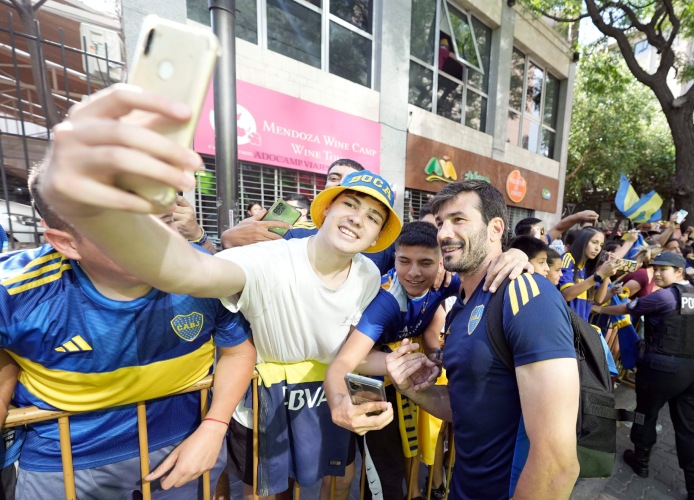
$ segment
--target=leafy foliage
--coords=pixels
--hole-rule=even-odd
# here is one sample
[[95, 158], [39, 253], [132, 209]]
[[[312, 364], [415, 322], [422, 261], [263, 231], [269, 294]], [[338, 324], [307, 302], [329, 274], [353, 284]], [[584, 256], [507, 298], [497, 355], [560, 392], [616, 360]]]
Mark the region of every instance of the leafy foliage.
[[619, 183], [619, 175], [622, 171], [629, 177], [636, 190], [642, 194], [655, 188], [664, 199], [670, 197], [670, 183], [675, 169], [675, 150], [668, 125], [656, 99], [648, 89], [633, 78], [619, 55], [605, 50], [598, 50], [591, 52], [585, 51], [578, 67], [575, 89], [565, 192], [565, 202], [579, 201], [585, 191], [604, 191], [607, 199], [614, 194]]
[[[694, 34], [694, 2], [690, 0], [518, 0], [536, 14], [564, 23], [576, 23], [582, 19], [589, 19], [605, 37], [598, 44], [609, 40], [615, 53], [621, 54], [625, 65], [636, 80], [646, 86], [656, 98], [669, 129], [675, 151], [675, 168], [670, 187], [676, 206], [694, 214], [694, 85], [675, 90], [669, 78], [674, 75], [683, 82], [694, 78], [694, 55], [692, 50]], [[631, 165], [632, 177], [637, 177], [648, 190], [656, 187], [665, 173], [658, 171], [659, 162], [669, 163], [670, 152], [653, 150], [656, 144], [666, 139], [654, 130], [648, 141], [637, 141], [632, 121], [621, 119], [629, 116], [652, 123], [657, 119], [657, 115], [650, 115], [649, 108], [627, 101], [622, 101], [622, 112], [611, 116], [623, 129], [623, 147], [634, 147], [639, 157], [625, 158], [616, 151], [610, 156], [622, 166]], [[655, 64], [644, 67], [635, 52], [636, 45], [645, 40], [653, 50], [651, 54], [655, 56]], [[593, 178], [584, 181], [596, 185], [603, 177], [613, 175], [612, 171], [600, 171], [595, 169]], [[598, 82], [594, 89], [608, 92], [600, 98], [609, 100], [619, 98]], [[588, 156], [580, 159], [587, 165], [592, 156], [600, 156], [590, 147]], [[574, 122], [592, 118], [586, 110], [585, 116], [574, 116]], [[613, 68], [604, 68], [596, 72], [611, 75]], [[636, 111], [641, 111], [650, 117], [634, 117]], [[576, 197], [580, 187], [573, 186], [572, 197]], [[602, 133], [606, 135], [611, 128], [608, 123], [603, 123], [606, 127]], [[605, 137], [601, 143], [607, 148]], [[644, 165], [643, 158], [649, 159]]]

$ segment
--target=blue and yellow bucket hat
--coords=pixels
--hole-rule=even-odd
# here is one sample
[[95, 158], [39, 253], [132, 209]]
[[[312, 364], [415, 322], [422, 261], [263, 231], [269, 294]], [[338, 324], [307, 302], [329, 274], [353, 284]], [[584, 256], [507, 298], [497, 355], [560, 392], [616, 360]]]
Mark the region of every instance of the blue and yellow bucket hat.
[[382, 176], [366, 170], [351, 173], [344, 178], [339, 186], [334, 186], [324, 190], [316, 196], [311, 205], [311, 218], [315, 225], [320, 229], [325, 219], [324, 211], [342, 191], [349, 190], [361, 192], [379, 201], [389, 209], [388, 217], [376, 241], [375, 245], [368, 248], [364, 253], [375, 253], [386, 249], [396, 240], [402, 228], [402, 222], [394, 209], [395, 195], [390, 185]]

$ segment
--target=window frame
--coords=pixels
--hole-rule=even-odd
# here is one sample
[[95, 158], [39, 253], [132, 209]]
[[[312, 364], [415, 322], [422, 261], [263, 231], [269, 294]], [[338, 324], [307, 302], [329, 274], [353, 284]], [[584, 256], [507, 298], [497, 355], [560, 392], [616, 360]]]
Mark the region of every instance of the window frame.
[[[436, 10], [434, 20], [434, 56], [431, 64], [410, 53], [409, 58], [410, 62], [419, 65], [432, 75], [431, 109], [421, 108], [472, 129], [489, 134], [488, 125], [489, 102], [490, 96], [488, 87], [486, 92], [470, 82], [470, 71], [475, 71], [484, 75], [483, 58], [480, 50], [472, 14], [450, 0], [436, 0]], [[462, 67], [462, 80], [439, 68], [439, 47], [441, 39], [441, 32], [442, 16], [446, 16], [447, 24], [452, 33], [449, 8], [453, 8], [467, 18], [467, 23], [471, 31], [476, 56], [479, 63], [479, 67], [461, 57], [458, 53], [454, 33], [446, 34], [451, 37], [452, 45], [451, 54]], [[452, 119], [444, 115], [439, 114], [439, 80], [442, 77], [462, 87], [461, 100], [461, 114], [460, 121]], [[481, 124], [479, 129], [467, 125], [468, 118], [468, 91], [472, 92], [484, 101], [484, 113], [480, 116]], [[487, 26], [480, 19], [475, 18], [478, 25]], [[418, 104], [411, 103], [408, 98], [408, 103], [418, 107]], [[413, 88], [408, 86], [408, 93]], [[488, 28], [491, 36], [491, 28]], [[410, 75], [413, 68], [410, 67]]]
[[[514, 143], [510, 140], [508, 130], [506, 141], [535, 154], [552, 159], [556, 159], [557, 151], [556, 145], [558, 124], [558, 111], [561, 81], [558, 77], [553, 74], [547, 66], [538, 63], [527, 53], [514, 46], [513, 51], [522, 55], [524, 62], [520, 109], [513, 108], [510, 99], [511, 94], [509, 90], [509, 104], [507, 122], [510, 121], [510, 115], [516, 115], [518, 119], [518, 133]], [[539, 118], [533, 117], [531, 111], [526, 108], [526, 100], [528, 96], [529, 69], [531, 65], [535, 68], [542, 71], [542, 79], [541, 100], [539, 110]], [[557, 84], [553, 115], [553, 126], [545, 125], [545, 109], [547, 98], [547, 83], [551, 77]], [[537, 125], [539, 131], [535, 145], [532, 149], [529, 144], [527, 148], [523, 145], [523, 134], [526, 124], [526, 120], [532, 124]], [[555, 135], [550, 154], [543, 154], [542, 149], [543, 143], [542, 139], [544, 130]]]
[[[318, 7], [307, 0], [284, 0], [301, 6], [321, 15], [320, 30], [320, 38], [321, 42], [320, 55], [321, 60], [319, 69], [344, 79], [344, 77], [330, 71], [330, 27], [332, 22], [339, 26], [368, 40], [371, 46], [371, 53], [370, 62], [365, 66], [368, 70], [368, 84], [363, 86], [374, 90], [376, 80], [375, 76], [376, 66], [375, 52], [376, 48], [376, 37], [374, 33], [379, 25], [378, 10], [375, 5], [379, 0], [371, 0], [371, 33], [356, 26], [330, 12], [330, 0], [322, 0], [322, 6]], [[256, 30], [257, 42], [247, 41], [254, 44], [263, 49], [270, 50], [268, 40], [268, 15], [267, 0], [256, 0], [255, 3], [257, 16], [256, 17], [257, 25]], [[358, 84], [362, 84], [353, 80], [347, 80]], [[301, 62], [288, 56], [281, 54], [296, 61]], [[196, 0], [187, 0], [188, 3]]]

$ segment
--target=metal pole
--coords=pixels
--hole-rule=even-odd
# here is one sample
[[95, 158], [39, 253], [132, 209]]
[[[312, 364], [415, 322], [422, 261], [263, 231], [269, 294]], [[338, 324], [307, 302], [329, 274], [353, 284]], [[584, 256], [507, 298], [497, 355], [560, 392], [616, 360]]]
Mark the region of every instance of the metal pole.
[[216, 170], [218, 233], [221, 237], [222, 232], [230, 227], [234, 217], [234, 211], [238, 210], [237, 189], [237, 148], [236, 103], [235, 30], [236, 11], [235, 0], [208, 0], [212, 29], [219, 39], [222, 47], [222, 53], [214, 77], [215, 144], [216, 154], [215, 162]]

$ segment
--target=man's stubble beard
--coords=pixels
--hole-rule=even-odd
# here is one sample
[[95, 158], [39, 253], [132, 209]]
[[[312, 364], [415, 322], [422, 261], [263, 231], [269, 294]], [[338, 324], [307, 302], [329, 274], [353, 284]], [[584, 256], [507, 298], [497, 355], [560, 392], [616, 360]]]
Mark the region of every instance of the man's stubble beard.
[[461, 251], [463, 254], [461, 258], [456, 261], [452, 261], [444, 258], [444, 268], [450, 272], [456, 272], [462, 275], [472, 274], [480, 270], [481, 267], [488, 255], [488, 251], [486, 245], [487, 231], [486, 227], [473, 234], [469, 241], [469, 245], [464, 243]]

